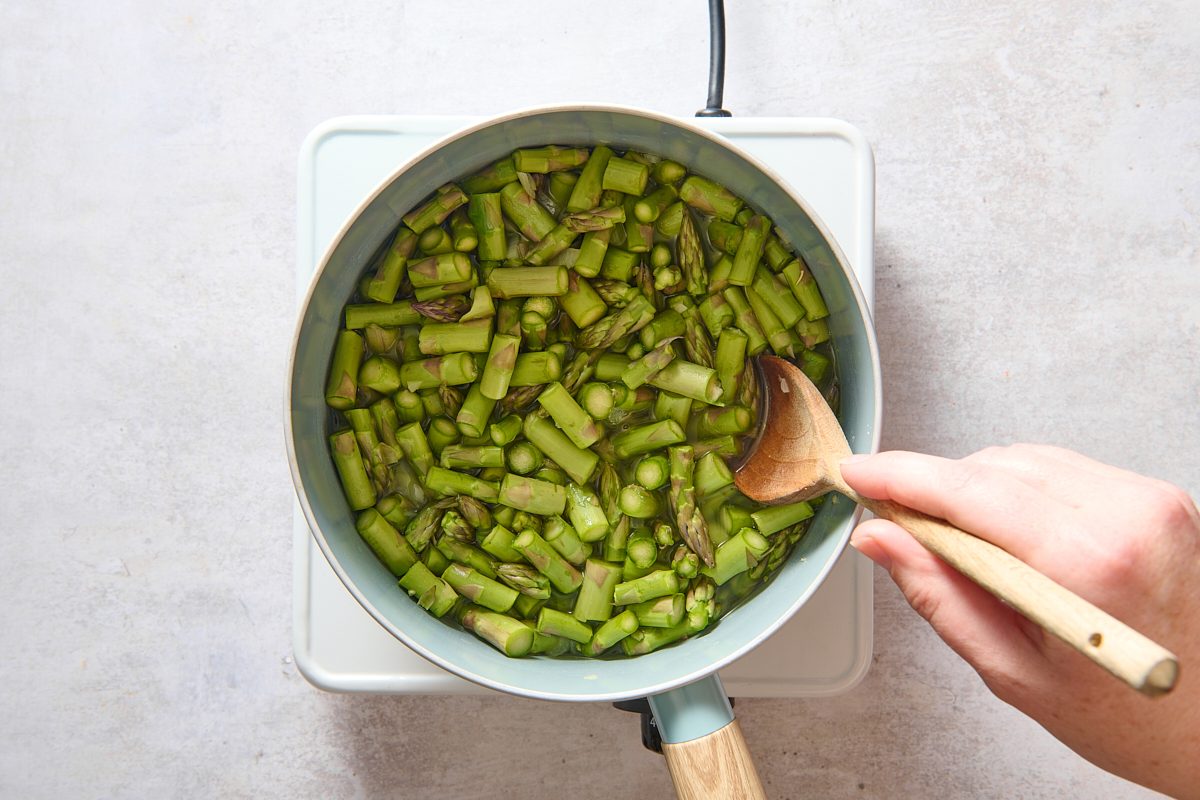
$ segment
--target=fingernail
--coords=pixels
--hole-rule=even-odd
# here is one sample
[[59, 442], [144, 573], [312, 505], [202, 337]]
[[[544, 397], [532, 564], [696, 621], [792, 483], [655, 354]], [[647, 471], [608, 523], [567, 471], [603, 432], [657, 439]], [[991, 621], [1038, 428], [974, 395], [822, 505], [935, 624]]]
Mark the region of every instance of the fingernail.
[[868, 535], [851, 534], [850, 544], [861, 553], [886, 570], [890, 572], [892, 561], [891, 556], [881, 544], [874, 538]]
[[871, 454], [854, 454], [840, 461], [840, 465], [853, 464], [865, 461], [871, 458]]

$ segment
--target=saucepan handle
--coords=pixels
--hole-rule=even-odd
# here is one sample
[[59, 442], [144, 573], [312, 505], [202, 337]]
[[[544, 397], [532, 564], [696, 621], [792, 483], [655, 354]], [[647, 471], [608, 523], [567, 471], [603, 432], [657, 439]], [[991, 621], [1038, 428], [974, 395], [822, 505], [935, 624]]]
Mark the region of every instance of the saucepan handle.
[[701, 680], [648, 698], [663, 742], [662, 748], [678, 797], [682, 800], [762, 800], [765, 795], [752, 758], [719, 677], [715, 673]]

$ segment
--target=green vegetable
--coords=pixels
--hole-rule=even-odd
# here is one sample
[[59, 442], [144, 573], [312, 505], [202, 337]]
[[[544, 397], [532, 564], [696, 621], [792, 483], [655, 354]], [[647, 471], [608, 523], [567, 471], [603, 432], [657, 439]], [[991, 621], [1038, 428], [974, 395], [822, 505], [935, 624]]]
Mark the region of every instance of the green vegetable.
[[726, 460], [741, 453], [755, 430], [758, 386], [749, 360], [765, 351], [791, 358], [824, 389], [836, 387], [827, 307], [807, 266], [766, 216], [723, 187], [675, 161], [603, 147], [549, 144], [525, 148], [438, 190], [405, 215], [379, 256], [364, 267], [333, 343], [324, 397], [330, 412], [329, 452], [361, 537], [418, 605], [513, 657], [621, 654], [645, 654], [702, 631], [778, 569], [814, 515], [809, 503], [761, 507], [738, 494]]

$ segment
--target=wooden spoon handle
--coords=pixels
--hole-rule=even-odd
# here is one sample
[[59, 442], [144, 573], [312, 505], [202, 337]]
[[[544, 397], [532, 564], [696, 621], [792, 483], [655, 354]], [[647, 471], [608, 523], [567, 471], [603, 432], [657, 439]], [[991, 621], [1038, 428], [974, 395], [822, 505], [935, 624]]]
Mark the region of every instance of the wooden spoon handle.
[[900, 525], [928, 550], [1029, 619], [1056, 636], [1135, 689], [1152, 696], [1171, 691], [1178, 674], [1178, 663], [1175, 655], [1158, 644], [1076, 595], [996, 545], [965, 532], [943, 521], [891, 502], [874, 500], [852, 493], [851, 497], [876, 515]]

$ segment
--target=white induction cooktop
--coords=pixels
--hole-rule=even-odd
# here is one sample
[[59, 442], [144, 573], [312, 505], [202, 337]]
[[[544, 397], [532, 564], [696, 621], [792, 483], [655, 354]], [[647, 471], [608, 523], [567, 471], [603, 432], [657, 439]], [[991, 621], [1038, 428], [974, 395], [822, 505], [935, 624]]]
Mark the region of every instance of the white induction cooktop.
[[[317, 687], [333, 691], [393, 693], [490, 693], [489, 689], [467, 682], [424, 660], [380, 627], [344, 587], [316, 545], [298, 506], [294, 510], [294, 652], [298, 669]], [[796, 615], [765, 643], [719, 673], [727, 691], [733, 697], [776, 697], [827, 696], [847, 691], [866, 674], [872, 651], [872, 569], [869, 561], [848, 547], [822, 586]], [[869, 306], [873, 304], [874, 169], [870, 146], [855, 128], [837, 120], [796, 118], [725, 118], [688, 120], [724, 136], [771, 167], [809, 202], [834, 236], [859, 279]], [[303, 144], [299, 158], [297, 291], [302, 301], [312, 275], [330, 243], [363, 198], [407, 160], [450, 133], [478, 121], [475, 117], [357, 116], [332, 119], [314, 129]]]

